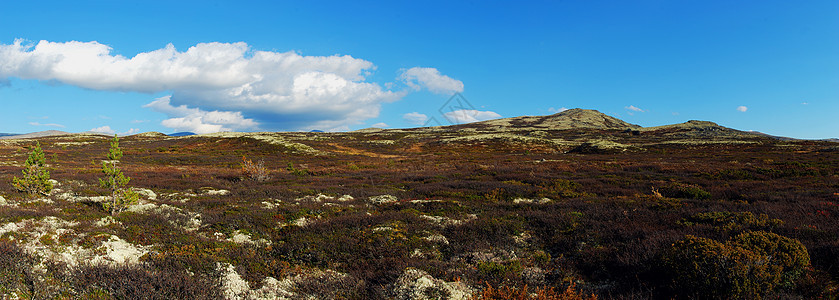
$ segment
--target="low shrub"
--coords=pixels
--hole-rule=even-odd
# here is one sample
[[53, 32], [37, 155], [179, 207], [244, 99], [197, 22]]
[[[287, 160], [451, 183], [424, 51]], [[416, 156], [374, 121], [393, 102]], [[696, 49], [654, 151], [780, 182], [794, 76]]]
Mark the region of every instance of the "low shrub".
[[809, 256], [805, 248], [799, 241], [768, 232], [756, 231], [741, 234], [726, 243], [722, 243], [714, 240], [690, 235], [672, 245], [671, 249], [665, 255], [664, 264], [671, 273], [674, 296], [682, 298], [760, 298], [779, 288], [791, 287], [809, 264]]
[[251, 160], [243, 156], [241, 166], [242, 172], [245, 177], [249, 179], [261, 182], [269, 180], [271, 178], [268, 173], [269, 173], [265, 166], [264, 160], [260, 160], [255, 163]]

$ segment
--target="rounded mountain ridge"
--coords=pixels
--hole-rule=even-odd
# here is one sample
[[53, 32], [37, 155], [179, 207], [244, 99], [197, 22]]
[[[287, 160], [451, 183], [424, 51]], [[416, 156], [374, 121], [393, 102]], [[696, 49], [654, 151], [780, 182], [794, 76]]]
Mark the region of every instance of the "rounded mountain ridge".
[[641, 128], [640, 126], [628, 123], [619, 119], [607, 115], [595, 110], [575, 108], [563, 111], [552, 115], [544, 116], [528, 116], [498, 119], [463, 125], [469, 127], [474, 126], [508, 128], [527, 128], [556, 130], [579, 129], [620, 130]]

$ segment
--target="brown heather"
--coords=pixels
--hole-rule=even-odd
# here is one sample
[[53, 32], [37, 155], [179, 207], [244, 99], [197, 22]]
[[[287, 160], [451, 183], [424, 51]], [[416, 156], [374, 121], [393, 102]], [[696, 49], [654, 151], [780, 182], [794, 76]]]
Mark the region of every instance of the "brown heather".
[[[12, 177], [17, 176], [34, 140], [0, 140], [0, 196], [0, 293], [5, 298], [219, 299], [233, 296], [256, 297], [285, 281], [289, 299], [306, 295], [343, 299], [393, 299], [395, 289], [433, 298], [463, 295], [493, 299], [619, 299], [731, 297], [758, 298], [837, 298], [839, 265], [839, 148], [836, 143], [809, 141], [780, 141], [700, 122], [646, 129], [576, 112], [573, 117], [610, 125], [558, 130], [533, 125], [537, 118], [439, 128], [337, 133], [262, 133], [255, 139], [246, 134], [172, 138], [156, 135], [131, 136], [120, 139], [124, 154], [119, 165], [134, 187], [152, 191], [156, 198], [141, 193], [141, 203], [111, 218], [95, 199], [109, 192], [97, 186], [102, 157], [110, 145], [106, 137], [72, 136], [38, 138], [57, 190], [45, 199], [33, 200], [11, 188]], [[84, 248], [104, 256], [101, 246], [112, 235], [145, 252], [134, 264], [81, 264], [72, 267], [48, 254]], [[406, 270], [421, 270], [424, 279], [404, 287]], [[52, 217], [71, 224], [56, 230], [43, 224]], [[245, 283], [246, 289], [231, 295], [231, 277]], [[691, 281], [709, 270], [722, 273], [709, 281]], [[236, 276], [224, 271], [229, 264]]]

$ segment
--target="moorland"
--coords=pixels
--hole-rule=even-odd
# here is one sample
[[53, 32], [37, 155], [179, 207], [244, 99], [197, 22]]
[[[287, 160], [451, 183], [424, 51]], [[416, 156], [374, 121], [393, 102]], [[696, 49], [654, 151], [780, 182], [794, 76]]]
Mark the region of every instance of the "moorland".
[[[549, 116], [523, 117], [443, 127], [337, 132], [223, 133], [178, 137], [147, 133], [119, 138], [123, 155], [118, 163], [140, 201], [115, 214], [104, 207], [109, 191], [99, 184], [112, 137], [83, 134], [0, 140], [0, 293], [8, 299], [262, 299], [591, 299], [836, 298], [839, 293], [839, 146], [838, 142], [783, 139], [735, 130], [702, 120], [645, 129], [594, 111], [576, 109]], [[42, 148], [53, 187], [49, 193], [31, 195], [17, 191], [11, 184], [35, 146]]]

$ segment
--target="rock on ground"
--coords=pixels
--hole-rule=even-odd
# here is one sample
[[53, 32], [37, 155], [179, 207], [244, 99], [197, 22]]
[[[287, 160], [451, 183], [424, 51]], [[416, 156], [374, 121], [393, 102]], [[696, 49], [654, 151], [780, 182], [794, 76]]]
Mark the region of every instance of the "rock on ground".
[[436, 279], [424, 271], [412, 268], [408, 268], [394, 283], [392, 287], [392, 292], [395, 299], [403, 300], [424, 299], [469, 299], [477, 291], [462, 282], [446, 282], [442, 280]]

